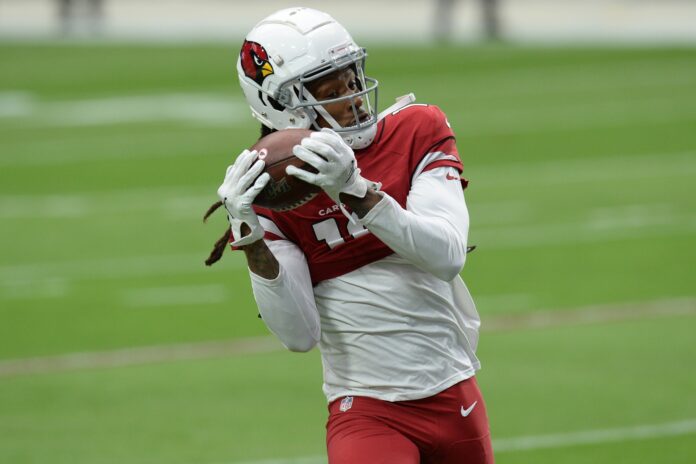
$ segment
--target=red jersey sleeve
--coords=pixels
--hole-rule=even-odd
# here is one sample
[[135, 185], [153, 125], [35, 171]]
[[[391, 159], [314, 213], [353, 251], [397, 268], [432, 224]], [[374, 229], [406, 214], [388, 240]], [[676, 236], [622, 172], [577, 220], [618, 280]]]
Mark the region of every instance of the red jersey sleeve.
[[415, 171], [419, 174], [432, 169], [446, 166], [453, 167], [462, 173], [463, 167], [456, 144], [455, 135], [446, 116], [438, 106], [429, 105], [424, 107], [414, 115], [417, 122], [414, 156], [413, 161], [417, 163]]

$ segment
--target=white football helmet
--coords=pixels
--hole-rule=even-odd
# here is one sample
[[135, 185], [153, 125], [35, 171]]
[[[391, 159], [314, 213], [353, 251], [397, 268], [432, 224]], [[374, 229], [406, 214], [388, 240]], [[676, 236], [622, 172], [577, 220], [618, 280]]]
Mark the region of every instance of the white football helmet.
[[[289, 8], [277, 12], [260, 21], [247, 35], [237, 62], [237, 70], [241, 87], [250, 106], [254, 117], [267, 127], [278, 130], [289, 128], [319, 128], [316, 122], [318, 114], [354, 149], [366, 148], [374, 140], [377, 127], [377, 96], [378, 82], [364, 75], [366, 52], [354, 42], [347, 30], [327, 14], [310, 8]], [[353, 94], [327, 100], [317, 101], [306, 88], [307, 83], [349, 66], [355, 71], [358, 91]], [[355, 118], [355, 124], [343, 128], [321, 105], [340, 101], [350, 101]], [[362, 108], [369, 116], [360, 121], [356, 97], [362, 99]]]

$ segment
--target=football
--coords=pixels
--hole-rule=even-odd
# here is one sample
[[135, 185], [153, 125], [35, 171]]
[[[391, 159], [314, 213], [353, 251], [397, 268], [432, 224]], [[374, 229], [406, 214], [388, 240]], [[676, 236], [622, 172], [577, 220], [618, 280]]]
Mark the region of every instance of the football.
[[294, 146], [300, 144], [302, 139], [309, 136], [312, 131], [305, 129], [285, 129], [270, 134], [264, 137], [251, 147], [250, 150], [257, 150], [259, 154], [259, 159], [265, 161], [266, 165], [264, 171], [270, 174], [271, 180], [259, 194], [254, 201], [255, 205], [277, 211], [287, 211], [298, 207], [314, 198], [320, 192], [320, 188], [287, 174], [285, 170], [287, 166], [293, 165], [311, 172], [318, 172], [313, 168], [295, 156], [292, 151]]

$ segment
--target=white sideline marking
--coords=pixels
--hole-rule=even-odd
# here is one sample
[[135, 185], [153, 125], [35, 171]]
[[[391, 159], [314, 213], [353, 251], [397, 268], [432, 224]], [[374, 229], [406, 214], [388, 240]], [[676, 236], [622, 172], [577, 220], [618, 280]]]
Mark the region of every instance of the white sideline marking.
[[[608, 443], [617, 443], [634, 440], [642, 440], [687, 435], [696, 433], [696, 418], [666, 423], [642, 425], [603, 429], [596, 429], [556, 434], [524, 436], [498, 439], [493, 439], [493, 446], [495, 454], [523, 451]], [[235, 461], [226, 464], [323, 464], [328, 461], [325, 456], [308, 456], [299, 458], [246, 461]]]
[[[137, 348], [119, 349], [101, 352], [91, 352], [19, 359], [0, 360], [0, 378], [24, 375], [69, 371], [81, 369], [94, 369], [228, 356], [285, 350], [279, 341], [271, 336], [267, 336], [231, 341], [206, 342], [152, 346]], [[582, 307], [572, 310], [542, 311], [517, 315], [504, 315], [488, 318], [482, 323], [482, 330], [489, 332], [512, 330], [532, 329], [653, 318], [696, 315], [696, 298], [679, 298], [635, 304], [626, 304]]]

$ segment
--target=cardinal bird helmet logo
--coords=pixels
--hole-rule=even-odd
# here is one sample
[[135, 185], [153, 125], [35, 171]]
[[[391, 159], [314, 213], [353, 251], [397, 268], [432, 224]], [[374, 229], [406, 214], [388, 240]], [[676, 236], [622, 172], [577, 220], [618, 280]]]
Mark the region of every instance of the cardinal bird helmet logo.
[[241, 65], [246, 76], [254, 80], [260, 86], [266, 77], [274, 73], [273, 68], [269, 60], [269, 57], [264, 47], [260, 43], [245, 40], [240, 52]]

